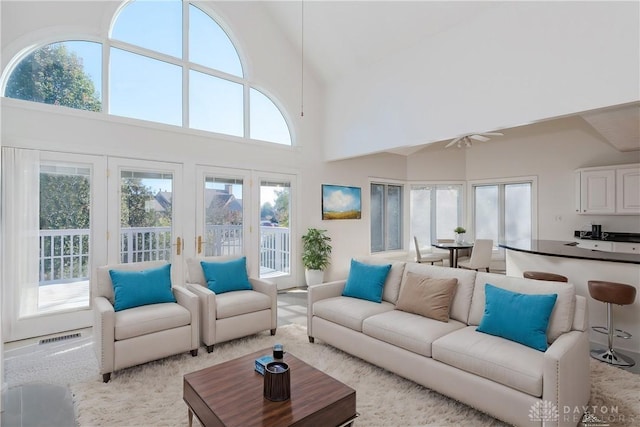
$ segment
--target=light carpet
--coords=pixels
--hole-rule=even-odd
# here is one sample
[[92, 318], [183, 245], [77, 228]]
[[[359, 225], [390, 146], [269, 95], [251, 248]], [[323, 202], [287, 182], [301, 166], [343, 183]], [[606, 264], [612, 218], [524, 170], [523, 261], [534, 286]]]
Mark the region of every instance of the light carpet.
[[[192, 357], [187, 353], [116, 372], [109, 383], [105, 384], [96, 372], [94, 379], [70, 385], [79, 426], [187, 426], [187, 406], [182, 399], [183, 375], [252, 352], [271, 347], [276, 342], [283, 343], [285, 350], [350, 386], [356, 390], [357, 410], [360, 415], [355, 424], [361, 426], [501, 426], [506, 424], [476, 410], [317, 341], [313, 344], [308, 343], [305, 326], [288, 325], [278, 329], [277, 335], [273, 337], [266, 333], [218, 345], [210, 355], [201, 347], [198, 357]], [[592, 361], [592, 398], [590, 403], [599, 407], [617, 407], [618, 414], [624, 414], [625, 423], [616, 418], [615, 426], [636, 425], [640, 420], [640, 376]]]

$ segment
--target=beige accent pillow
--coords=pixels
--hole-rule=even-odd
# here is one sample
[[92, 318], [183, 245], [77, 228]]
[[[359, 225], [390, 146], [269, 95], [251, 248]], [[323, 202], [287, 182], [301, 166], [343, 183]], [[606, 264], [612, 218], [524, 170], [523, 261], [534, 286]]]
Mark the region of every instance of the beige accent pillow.
[[441, 279], [434, 279], [429, 277], [408, 272], [404, 286], [401, 288], [396, 308], [400, 310], [420, 315], [437, 320], [445, 322], [449, 321], [449, 311], [454, 292], [458, 281], [456, 278]]

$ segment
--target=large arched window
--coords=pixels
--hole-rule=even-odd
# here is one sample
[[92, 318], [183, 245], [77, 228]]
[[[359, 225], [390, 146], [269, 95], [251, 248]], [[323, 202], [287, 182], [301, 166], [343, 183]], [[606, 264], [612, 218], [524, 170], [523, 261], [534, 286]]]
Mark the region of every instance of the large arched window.
[[[135, 0], [124, 4], [117, 13], [105, 43], [63, 40], [37, 49], [19, 61], [10, 74], [4, 92], [4, 96], [92, 111], [103, 111], [109, 114], [287, 145], [292, 145], [291, 134], [284, 116], [271, 97], [249, 85], [244, 72], [241, 59], [232, 41], [220, 25], [204, 11], [186, 1], [174, 0], [158, 2]], [[108, 58], [108, 68], [102, 65], [102, 49], [106, 49], [104, 57]], [[104, 87], [106, 96], [100, 95]]]

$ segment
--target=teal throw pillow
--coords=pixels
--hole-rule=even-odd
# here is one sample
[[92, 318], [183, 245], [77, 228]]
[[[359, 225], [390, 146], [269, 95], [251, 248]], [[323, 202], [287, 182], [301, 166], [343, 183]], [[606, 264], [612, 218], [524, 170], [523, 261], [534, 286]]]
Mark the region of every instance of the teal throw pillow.
[[114, 290], [114, 310], [118, 311], [140, 306], [159, 303], [176, 302], [176, 300], [171, 289], [171, 265], [167, 264], [163, 266], [140, 271], [116, 270], [109, 270]]
[[228, 261], [214, 262], [209, 262], [201, 261], [201, 264], [208, 288], [217, 294], [233, 291], [246, 290], [252, 290], [252, 286], [248, 278], [246, 266], [246, 257], [241, 258]]
[[485, 287], [485, 307], [484, 314], [479, 325], [476, 330], [482, 332], [511, 340], [544, 352], [548, 347], [546, 332], [551, 314], [557, 298], [557, 294], [524, 294], [506, 290], [487, 283]]
[[386, 278], [391, 268], [391, 264], [377, 265], [364, 264], [352, 259], [349, 274], [342, 295], [345, 296], [367, 300], [379, 303], [382, 301], [383, 290]]

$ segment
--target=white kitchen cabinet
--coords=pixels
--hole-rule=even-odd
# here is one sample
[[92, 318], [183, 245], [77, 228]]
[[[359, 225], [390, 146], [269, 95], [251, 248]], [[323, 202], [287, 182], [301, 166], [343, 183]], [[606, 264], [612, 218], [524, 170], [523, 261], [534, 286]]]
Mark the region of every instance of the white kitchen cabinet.
[[617, 242], [612, 242], [613, 244], [613, 252], [627, 253], [640, 254], [640, 243]]
[[578, 247], [585, 249], [604, 251], [613, 252], [613, 242], [609, 241], [589, 240], [578, 240]]
[[616, 173], [614, 169], [597, 169], [595, 170], [584, 170], [580, 172], [580, 213], [585, 214], [614, 214], [616, 211], [616, 196], [615, 185]]
[[616, 212], [623, 214], [640, 214], [640, 167], [625, 167], [616, 170]]
[[640, 164], [629, 164], [616, 166], [585, 168], [575, 171], [575, 207], [576, 213], [598, 215], [640, 215]]

